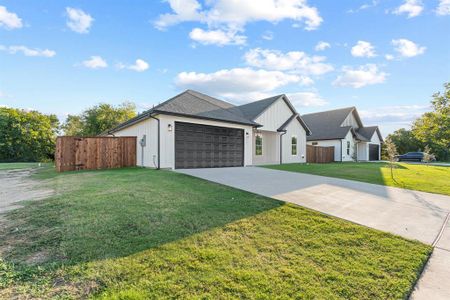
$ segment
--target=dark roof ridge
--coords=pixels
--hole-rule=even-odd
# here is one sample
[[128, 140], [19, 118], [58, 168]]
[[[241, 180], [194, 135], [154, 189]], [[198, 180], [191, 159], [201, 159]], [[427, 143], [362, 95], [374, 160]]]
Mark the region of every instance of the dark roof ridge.
[[[233, 107], [237, 107], [236, 106], [226, 101], [213, 97], [208, 95], [191, 89], [188, 89], [184, 92], [188, 93], [197, 98], [207, 102], [222, 109], [224, 109], [226, 110]], [[223, 103], [229, 106], [228, 108], [222, 107], [213, 102], [208, 100], [208, 98], [214, 99], [215, 101]], [[199, 97], [198, 95], [205, 96], [203, 97]]]
[[342, 110], [346, 110], [350, 109], [352, 110], [356, 110], [356, 107], [354, 106], [349, 106], [351, 107], [346, 107], [334, 109], [324, 111], [316, 112], [305, 114], [301, 115], [303, 116], [317, 114], [326, 113]]

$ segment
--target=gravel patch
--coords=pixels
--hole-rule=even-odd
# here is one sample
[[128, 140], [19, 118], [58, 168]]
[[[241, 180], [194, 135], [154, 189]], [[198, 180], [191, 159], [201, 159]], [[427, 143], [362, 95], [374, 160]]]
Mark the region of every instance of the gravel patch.
[[10, 170], [0, 171], [0, 216], [6, 212], [23, 206], [19, 203], [22, 201], [29, 200], [40, 200], [53, 195], [54, 191], [51, 189], [42, 187], [41, 183], [30, 178], [30, 175], [35, 171], [32, 169], [22, 169], [18, 170]]

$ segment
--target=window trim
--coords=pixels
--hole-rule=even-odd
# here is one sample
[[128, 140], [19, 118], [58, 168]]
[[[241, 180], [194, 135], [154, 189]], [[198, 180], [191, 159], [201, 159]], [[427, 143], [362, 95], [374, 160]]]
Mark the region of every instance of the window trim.
[[347, 141], [347, 155], [350, 156], [350, 154], [351, 142], [349, 141]]
[[[292, 135], [291, 138], [291, 155], [294, 156], [298, 156], [298, 139], [296, 135]], [[295, 153], [294, 155], [293, 151], [295, 145]], [[295, 143], [294, 145], [293, 140], [295, 137]]]
[[[255, 138], [255, 156], [262, 156], [263, 154], [263, 140], [262, 136], [258, 134]], [[258, 140], [260, 141], [260, 145], [258, 145]], [[258, 148], [260, 148], [259, 150], [258, 152]]]

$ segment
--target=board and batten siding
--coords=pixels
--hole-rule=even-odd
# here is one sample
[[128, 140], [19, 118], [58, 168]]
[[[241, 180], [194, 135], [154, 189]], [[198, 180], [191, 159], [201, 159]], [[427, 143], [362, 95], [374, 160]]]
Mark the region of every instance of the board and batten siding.
[[357, 122], [353, 112], [352, 111], [346, 118], [341, 125], [342, 127], [349, 126], [350, 126], [356, 129], [359, 128], [358, 122]]
[[[283, 135], [282, 140], [282, 163], [302, 163], [306, 162], [306, 132], [302, 125], [301, 125], [297, 119], [295, 119], [290, 122], [286, 128], [286, 134]], [[294, 135], [297, 139], [297, 154], [292, 156], [292, 138]]]
[[[141, 166], [153, 168], [157, 168], [157, 121], [153, 119], [145, 119], [145, 120], [125, 128], [114, 133], [114, 136], [136, 136], [136, 153], [136, 162], [137, 166]], [[143, 148], [140, 146], [140, 141], [145, 134], [146, 136], [146, 146]], [[144, 151], [143, 156], [142, 155], [142, 148]]]
[[[253, 131], [253, 138], [252, 136], [253, 144], [253, 165], [276, 164], [280, 163], [279, 146], [279, 132], [261, 131], [257, 132]], [[262, 155], [256, 155], [256, 136], [259, 134], [262, 138]]]
[[292, 116], [292, 112], [285, 102], [282, 98], [277, 100], [259, 116], [255, 120], [256, 123], [263, 125], [263, 126], [258, 128], [259, 130], [272, 131], [276, 132], [278, 128], [280, 128], [284, 123], [287, 120]]
[[[252, 151], [253, 147], [252, 134], [252, 127], [250, 126], [217, 121], [207, 120], [177, 116], [164, 115], [155, 116], [160, 119], [161, 133], [161, 168], [168, 168], [175, 169], [175, 122], [182, 122], [222, 127], [244, 129], [244, 166], [252, 165]], [[172, 131], [168, 131], [169, 123], [172, 127]]]
[[[351, 131], [349, 131], [346, 136], [345, 139], [342, 140], [342, 161], [353, 161], [353, 154], [356, 149], [355, 148], [355, 140]], [[350, 153], [351, 154], [347, 155], [347, 141], [351, 142], [350, 143]]]
[[370, 143], [375, 144], [380, 144], [381, 142], [376, 131], [375, 131], [373, 135], [370, 140]]
[[357, 160], [360, 161], [367, 161], [369, 156], [369, 148], [368, 143], [364, 142], [360, 142], [358, 143], [357, 156]]

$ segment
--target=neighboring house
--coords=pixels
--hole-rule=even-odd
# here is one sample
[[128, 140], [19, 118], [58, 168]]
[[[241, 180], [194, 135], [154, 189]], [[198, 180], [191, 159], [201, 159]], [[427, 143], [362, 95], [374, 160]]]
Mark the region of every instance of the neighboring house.
[[302, 162], [306, 162], [306, 138], [311, 132], [285, 95], [280, 95], [240, 106], [235, 106], [229, 103], [192, 90], [188, 90], [127, 121], [108, 131], [107, 134], [118, 136], [138, 136], [137, 159], [138, 165], [159, 168], [197, 168], [247, 166], [254, 165]]
[[311, 130], [312, 134], [306, 138], [309, 145], [326, 146], [334, 146], [335, 161], [350, 161], [354, 160], [361, 161], [367, 161], [380, 160], [381, 152], [381, 144], [383, 140], [380, 132], [378, 126], [364, 127], [357, 111], [355, 107], [339, 109], [309, 114], [302, 115], [303, 119]]

